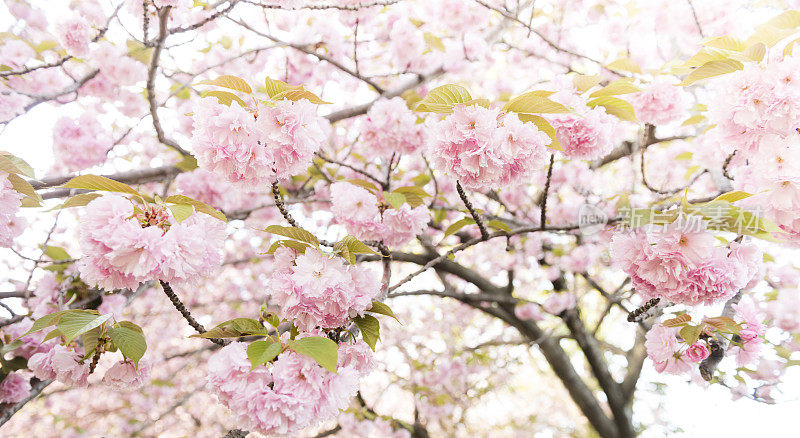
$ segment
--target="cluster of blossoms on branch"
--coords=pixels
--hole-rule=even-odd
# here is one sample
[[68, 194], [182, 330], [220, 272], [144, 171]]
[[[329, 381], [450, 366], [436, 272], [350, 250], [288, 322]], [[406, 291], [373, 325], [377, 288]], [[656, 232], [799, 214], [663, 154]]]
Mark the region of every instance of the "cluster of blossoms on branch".
[[21, 234], [26, 224], [26, 220], [16, 215], [21, 205], [22, 194], [15, 190], [9, 178], [10, 174], [6, 172], [0, 171], [0, 247], [10, 247], [13, 243], [13, 239]]
[[221, 265], [222, 258], [221, 249], [226, 236], [224, 224], [204, 214], [195, 213], [181, 222], [177, 221], [166, 206], [140, 203], [119, 195], [106, 195], [89, 202], [87, 213], [80, 225], [80, 241], [84, 254], [79, 263], [81, 277], [87, 284], [111, 290], [122, 288], [136, 288], [140, 283], [152, 280], [181, 283], [195, 283]]
[[302, 99], [297, 101], [281, 100], [274, 102], [274, 106], [263, 106], [256, 112], [251, 112], [237, 104], [226, 106], [218, 102], [216, 98], [209, 97], [201, 100], [195, 109], [192, 142], [199, 163], [204, 169], [214, 172], [224, 179], [246, 188], [257, 188], [266, 186], [276, 180], [283, 180], [305, 171], [310, 164], [314, 154], [326, 138], [325, 120], [316, 115], [316, 108], [308, 100]]
[[616, 233], [612, 239], [610, 251], [614, 260], [623, 271], [630, 275], [633, 286], [643, 299], [660, 298], [672, 303], [693, 305], [717, 303], [728, 299], [747, 286], [760, 270], [761, 252], [752, 244], [730, 243], [729, 247], [717, 246], [718, 240], [704, 228], [698, 230], [688, 226], [689, 222], [680, 220], [666, 226], [650, 225], [629, 230], [624, 229]]

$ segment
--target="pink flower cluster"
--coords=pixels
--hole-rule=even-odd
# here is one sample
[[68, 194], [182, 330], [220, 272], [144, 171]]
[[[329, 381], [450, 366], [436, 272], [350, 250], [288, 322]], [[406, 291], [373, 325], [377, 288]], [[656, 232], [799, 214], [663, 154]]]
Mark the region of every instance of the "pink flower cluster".
[[714, 131], [720, 137], [720, 141], [730, 152], [738, 148], [745, 157], [756, 153], [762, 140], [770, 140], [763, 137], [794, 135], [800, 112], [800, 56], [785, 57], [782, 61], [763, 64], [747, 64], [743, 70], [725, 76], [714, 82], [716, 93], [715, 97], [709, 100], [708, 111], [709, 122], [716, 125]]
[[380, 212], [378, 198], [365, 188], [346, 182], [335, 182], [330, 187], [332, 205], [331, 210], [336, 221], [345, 225], [347, 231], [358, 239], [367, 240], [382, 241], [390, 247], [401, 246], [409, 242], [425, 230], [430, 219], [430, 210], [423, 204], [413, 208], [405, 202], [398, 209], [390, 208]]
[[213, 207], [228, 211], [240, 207], [245, 196], [243, 192], [230, 183], [221, 179], [219, 175], [203, 169], [199, 168], [189, 172], [185, 172], [178, 175], [175, 180], [175, 185], [179, 192], [184, 195], [205, 203]]
[[715, 246], [716, 239], [704, 229], [699, 231], [687, 229], [684, 222], [679, 221], [664, 227], [650, 225], [636, 229], [618, 232], [613, 236], [610, 249], [613, 260], [631, 277], [633, 286], [643, 299], [658, 297], [671, 302], [691, 305], [716, 303], [728, 299], [741, 289], [745, 288], [759, 270], [761, 256], [755, 245], [732, 242], [729, 248]]
[[364, 144], [369, 150], [382, 156], [390, 156], [393, 152], [404, 153], [413, 153], [425, 143], [424, 125], [417, 123], [417, 117], [408, 107], [404, 99], [397, 97], [388, 100], [383, 98], [374, 103], [367, 113], [361, 131]]
[[117, 362], [105, 372], [102, 383], [113, 390], [122, 391], [130, 391], [142, 388], [149, 380], [151, 368], [149, 361], [145, 359], [141, 359], [138, 363], [138, 368], [131, 360], [125, 360]]
[[457, 105], [453, 113], [433, 126], [429, 141], [428, 152], [433, 165], [438, 170], [449, 173], [467, 188], [474, 190], [499, 189], [521, 183], [544, 164], [546, 146], [552, 141], [532, 123], [522, 123], [516, 114], [509, 113], [501, 117], [499, 110], [484, 108], [478, 105]]
[[7, 375], [0, 384], [0, 403], [6, 403], [13, 404], [22, 401], [30, 395], [31, 387], [29, 379], [16, 372], [12, 372]]
[[76, 119], [62, 117], [54, 124], [53, 139], [53, 145], [56, 167], [60, 170], [72, 172], [82, 170], [105, 162], [109, 149], [113, 146], [110, 134], [105, 130], [96, 117], [88, 113], [85, 113]]
[[678, 339], [678, 328], [668, 327], [661, 324], [654, 324], [652, 328], [645, 334], [645, 346], [648, 356], [654, 362], [656, 370], [660, 373], [665, 372], [669, 374], [682, 374], [690, 371], [691, 366], [679, 352], [680, 346]]
[[192, 142], [200, 166], [219, 175], [228, 181], [242, 184], [250, 188], [262, 188], [277, 179], [282, 180], [306, 171], [315, 153], [325, 139], [324, 120], [316, 115], [314, 105], [304, 99], [299, 101], [280, 100], [272, 107], [265, 107], [256, 115], [236, 104], [229, 107], [218, 103], [217, 98], [209, 97], [201, 100], [195, 109]]
[[297, 254], [294, 250], [284, 247], [275, 251], [274, 272], [271, 280], [267, 286], [267, 292], [281, 309], [282, 316], [294, 320], [295, 326], [302, 331], [312, 330], [318, 327], [323, 329], [343, 326], [350, 318], [361, 314], [371, 307], [372, 300], [380, 292], [380, 283], [375, 272], [362, 266], [346, 266], [342, 258], [329, 256], [315, 249], [308, 248], [304, 254]]
[[673, 84], [667, 79], [663, 77], [658, 77], [646, 90], [631, 95], [630, 102], [634, 108], [636, 117], [643, 122], [655, 125], [665, 124], [673, 121], [684, 115], [689, 102], [687, 93], [684, 88]]
[[736, 356], [738, 366], [745, 366], [754, 362], [758, 359], [763, 341], [763, 336], [767, 328], [763, 321], [764, 319], [755, 303], [748, 297], [746, 297], [738, 303], [733, 305], [735, 320], [744, 326], [739, 333], [739, 342], [731, 345], [727, 352], [730, 355]]
[[75, 386], [84, 387], [88, 385], [87, 380], [89, 373], [89, 366], [88, 362], [82, 360], [82, 355], [77, 352], [62, 345], [56, 345], [46, 353], [37, 353], [31, 356], [28, 362], [28, 366], [37, 378], [44, 380], [56, 380], [68, 386]]
[[11, 66], [22, 66], [29, 61], [35, 58], [36, 53], [29, 44], [21, 40], [9, 39], [4, 42], [0, 47], [0, 64]]
[[0, 247], [11, 247], [13, 243], [13, 239], [21, 234], [26, 223], [24, 219], [16, 215], [20, 208], [23, 195], [15, 190], [8, 178], [8, 173], [0, 171]]
[[331, 373], [319, 365], [311, 358], [289, 351], [283, 352], [271, 366], [261, 365], [252, 370], [247, 356], [245, 343], [235, 342], [224, 347], [209, 359], [207, 383], [222, 404], [231, 410], [236, 419], [236, 424], [250, 430], [269, 435], [297, 435], [298, 431], [334, 418], [340, 410], [345, 408], [357, 391], [359, 378], [369, 374], [374, 367], [371, 350], [363, 342], [340, 346], [337, 374]]
[[43, 342], [46, 335], [45, 331], [41, 331], [22, 336], [28, 332], [33, 325], [33, 320], [29, 319], [25, 319], [17, 323], [8, 326], [4, 328], [4, 334], [8, 336], [12, 339], [17, 339], [22, 341], [22, 345], [13, 351], [14, 356], [22, 357], [29, 360], [32, 355], [38, 353], [47, 353], [57, 343], [57, 339], [51, 339], [45, 342]]
[[56, 25], [55, 33], [60, 43], [69, 55], [78, 58], [82, 58], [89, 54], [89, 45], [93, 36], [89, 22], [85, 19], [77, 15]]
[[592, 109], [586, 108], [577, 115], [571, 114], [560, 114], [553, 116], [551, 122], [556, 132], [556, 136], [566, 156], [570, 158], [591, 160], [602, 157], [611, 151], [614, 145], [612, 137], [616, 126], [616, 121], [613, 116], [608, 115], [602, 107], [598, 106]]
[[196, 213], [180, 223], [173, 219], [165, 207], [152, 205], [139, 205], [135, 212], [133, 201], [118, 195], [105, 195], [94, 200], [87, 205], [87, 213], [80, 223], [80, 243], [84, 254], [79, 263], [81, 278], [88, 284], [110, 290], [121, 288], [135, 288], [139, 283], [150, 280], [160, 280], [179, 283], [192, 282], [211, 273], [222, 261], [221, 249], [226, 236], [224, 223], [204, 214]]

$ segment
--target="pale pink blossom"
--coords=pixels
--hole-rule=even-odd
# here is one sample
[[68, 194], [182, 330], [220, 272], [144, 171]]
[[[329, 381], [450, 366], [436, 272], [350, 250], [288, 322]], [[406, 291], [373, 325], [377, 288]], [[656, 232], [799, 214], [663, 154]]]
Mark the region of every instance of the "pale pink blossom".
[[9, 173], [0, 170], [0, 247], [11, 247], [15, 238], [21, 234], [27, 222], [24, 218], [17, 216], [23, 195], [15, 190], [9, 179]]
[[657, 363], [664, 362], [671, 358], [678, 351], [677, 329], [659, 324], [654, 324], [650, 330], [646, 334], [645, 348], [650, 359]]
[[116, 294], [104, 295], [102, 298], [102, 304], [96, 309], [102, 314], [107, 314], [112, 313], [115, 319], [120, 320], [122, 312], [127, 302], [127, 298], [123, 295], [118, 293]]
[[271, 298], [281, 309], [282, 316], [295, 320], [295, 325], [301, 330], [310, 330], [316, 328], [333, 328], [343, 326], [350, 317], [360, 315], [371, 306], [372, 301], [380, 290], [379, 278], [375, 272], [366, 267], [345, 265], [342, 258], [329, 256], [309, 247], [304, 254], [294, 255], [294, 251], [284, 247], [275, 252], [275, 271], [271, 280], [267, 286], [267, 292]]
[[697, 342], [688, 347], [685, 354], [688, 359], [693, 362], [700, 362], [709, 356], [710, 352], [704, 343]]
[[540, 321], [544, 319], [544, 317], [541, 312], [539, 304], [535, 303], [528, 303], [516, 306], [514, 310], [515, 316], [521, 320], [529, 320]]
[[374, 153], [389, 157], [393, 152], [404, 153], [411, 153], [420, 148], [425, 141], [424, 124], [417, 124], [417, 117], [408, 107], [405, 101], [398, 96], [391, 99], [381, 99], [375, 102], [369, 110], [366, 115], [361, 132], [361, 137], [366, 147]]
[[137, 366], [130, 360], [119, 361], [106, 371], [102, 380], [103, 384], [117, 391], [128, 391], [137, 390], [143, 387], [149, 380], [151, 365], [147, 359], [140, 359]]
[[552, 125], [555, 129], [557, 138], [563, 150], [564, 155], [570, 158], [591, 160], [602, 157], [611, 151], [615, 145], [613, 136], [617, 121], [613, 116], [608, 115], [602, 107], [598, 106], [592, 109], [587, 109], [577, 115], [571, 114], [559, 114], [552, 117]]
[[89, 372], [89, 366], [88, 362], [82, 360], [82, 356], [77, 352], [62, 345], [55, 345], [52, 349], [45, 353], [37, 353], [31, 356], [28, 362], [28, 366], [37, 378], [44, 380], [56, 380], [68, 386], [87, 386], [87, 380]]
[[62, 45], [69, 55], [79, 58], [85, 57], [89, 52], [89, 45], [93, 35], [89, 22], [81, 16], [74, 16], [73, 17], [61, 22], [56, 25], [55, 33]]
[[111, 136], [94, 115], [87, 112], [76, 119], [62, 117], [55, 123], [53, 133], [53, 149], [55, 157], [55, 165], [58, 170], [71, 172], [81, 170], [101, 164], [106, 161], [107, 154], [112, 145]]
[[550, 293], [542, 304], [542, 309], [551, 314], [558, 315], [567, 310], [575, 307], [576, 301], [575, 296], [571, 293], [566, 292], [562, 293]]
[[665, 124], [676, 120], [684, 115], [689, 102], [688, 94], [683, 87], [672, 84], [669, 80], [664, 77], [659, 77], [643, 91], [631, 95], [630, 102], [634, 108], [636, 117], [643, 122], [655, 125]]
[[4, 42], [2, 46], [0, 46], [0, 64], [3, 64], [11, 66], [23, 66], [29, 61], [35, 58], [36, 53], [30, 45], [21, 40], [13, 39], [9, 39]]
[[433, 166], [438, 170], [449, 174], [467, 188], [474, 190], [495, 189], [517, 185], [543, 166], [546, 147], [551, 141], [547, 135], [540, 131], [531, 123], [522, 123], [516, 114], [509, 113], [501, 117], [498, 109], [489, 109], [476, 105], [456, 105], [453, 113], [434, 125], [429, 140], [428, 152]]
[[31, 387], [29, 379], [26, 378], [16, 372], [12, 372], [5, 376], [5, 377], [0, 384], [0, 403], [5, 403], [14, 404], [19, 402], [30, 396]]

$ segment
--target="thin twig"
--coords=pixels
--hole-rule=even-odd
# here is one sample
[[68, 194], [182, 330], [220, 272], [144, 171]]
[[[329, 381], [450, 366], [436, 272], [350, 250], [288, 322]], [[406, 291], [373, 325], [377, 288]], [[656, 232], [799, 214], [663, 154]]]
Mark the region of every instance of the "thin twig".
[[456, 188], [459, 195], [465, 206], [471, 215], [478, 227], [479, 228], [482, 240], [489, 240], [489, 233], [479, 214], [475, 210], [471, 202], [467, 196], [464, 190], [459, 181], [456, 181]]

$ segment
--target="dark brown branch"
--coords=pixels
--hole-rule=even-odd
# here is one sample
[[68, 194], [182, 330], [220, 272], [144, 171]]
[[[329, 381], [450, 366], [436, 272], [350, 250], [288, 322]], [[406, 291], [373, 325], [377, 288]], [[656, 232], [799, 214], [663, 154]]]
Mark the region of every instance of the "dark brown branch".
[[554, 154], [551, 154], [550, 160], [549, 164], [544, 188], [541, 200], [540, 211], [540, 225], [541, 229], [545, 229], [546, 225], [546, 214], [547, 202], [552, 176], [552, 172], [554, 164]]
[[464, 190], [459, 181], [456, 181], [456, 188], [459, 196], [475, 222], [478, 227], [479, 228], [482, 240], [489, 240], [489, 233], [479, 214], [475, 210], [471, 202], [467, 196]]
[[[192, 327], [200, 334], [202, 334], [206, 332], [205, 328], [193, 317], [189, 311], [176, 295], [169, 283], [163, 281], [159, 281], [165, 293], [175, 307], [189, 324]], [[206, 338], [218, 345], [227, 345], [226, 341], [222, 339], [210, 338]]]
[[[722, 360], [729, 345], [727, 340], [721, 335], [709, 341], [710, 355], [699, 364], [699, 369], [701, 376], [704, 380], [709, 381], [714, 377], [714, 374], [719, 364]], [[741, 300], [742, 296], [741, 290], [726, 302], [722, 314], [723, 317], [732, 318], [736, 312], [733, 306]]]

